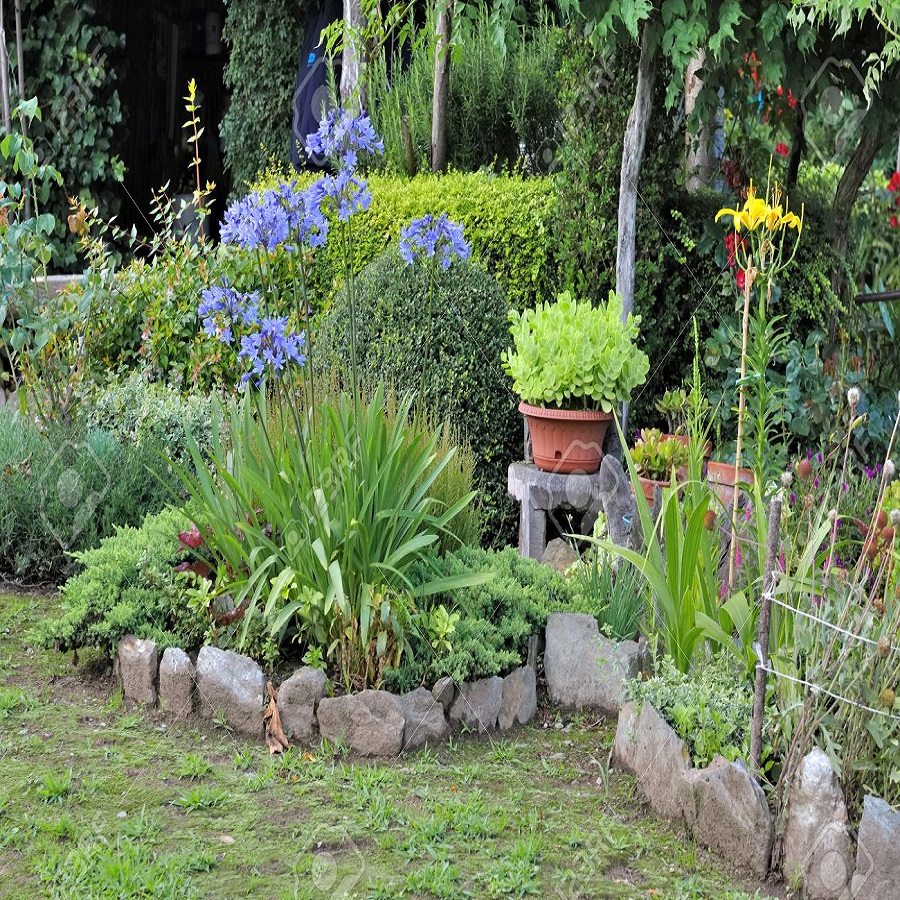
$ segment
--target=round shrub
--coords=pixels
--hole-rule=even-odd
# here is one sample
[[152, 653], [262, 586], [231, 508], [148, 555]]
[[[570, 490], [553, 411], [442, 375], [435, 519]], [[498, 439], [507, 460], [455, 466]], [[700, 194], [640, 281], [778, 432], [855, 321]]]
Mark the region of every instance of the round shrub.
[[[382, 379], [399, 392], [418, 391], [423, 383], [423, 349], [428, 341], [430, 317], [430, 349], [424, 379], [423, 407], [436, 418], [446, 417], [475, 454], [475, 486], [481, 493], [485, 530], [494, 545], [508, 543], [515, 536], [516, 510], [506, 491], [508, 464], [522, 455], [522, 426], [511, 385], [501, 366], [501, 353], [509, 344], [506, 299], [496, 281], [475, 265], [457, 262], [447, 270], [438, 268], [431, 302], [429, 269], [417, 264], [406, 265], [395, 252], [381, 257], [365, 269], [356, 281], [357, 325], [357, 352], [361, 379], [370, 386]], [[349, 370], [351, 351], [348, 299], [346, 293], [338, 296], [324, 319], [313, 353], [327, 372], [333, 369]]]

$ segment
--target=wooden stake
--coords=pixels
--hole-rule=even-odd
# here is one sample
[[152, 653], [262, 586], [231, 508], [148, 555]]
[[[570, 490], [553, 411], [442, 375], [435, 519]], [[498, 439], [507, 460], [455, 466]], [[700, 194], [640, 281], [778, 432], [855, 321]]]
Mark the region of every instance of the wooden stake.
[[770, 502], [760, 613], [758, 629], [759, 655], [759, 663], [756, 670], [754, 700], [751, 722], [750, 764], [753, 771], [758, 772], [760, 767], [762, 751], [762, 732], [766, 690], [767, 684], [768, 652], [771, 624], [771, 606], [777, 579], [776, 562], [780, 536], [781, 498], [777, 496]]

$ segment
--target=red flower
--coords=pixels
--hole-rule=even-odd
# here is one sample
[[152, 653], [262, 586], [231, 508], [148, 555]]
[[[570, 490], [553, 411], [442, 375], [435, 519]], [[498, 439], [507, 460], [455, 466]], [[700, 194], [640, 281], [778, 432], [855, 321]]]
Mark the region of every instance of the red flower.
[[793, 95], [790, 88], [788, 91], [788, 104], [790, 108], [795, 109], [797, 106], [797, 99]]
[[895, 228], [900, 227], [900, 221], [896, 215], [892, 215], [890, 219], [890, 227]]
[[785, 143], [781, 142], [775, 146], [775, 152], [779, 155], [786, 158], [789, 154], [789, 147]]
[[892, 192], [896, 192], [900, 191], [900, 171], [896, 171], [892, 176], [889, 182], [888, 181], [887, 189]]
[[203, 538], [196, 525], [193, 522], [189, 531], [179, 532], [178, 537], [179, 541], [186, 547], [193, 549], [200, 547], [203, 542]]
[[743, 292], [745, 288], [746, 278], [745, 273], [743, 269], [738, 269], [735, 275], [737, 287], [739, 292]]
[[783, 87], [779, 85], [776, 92], [778, 96], [782, 96], [783, 94]]

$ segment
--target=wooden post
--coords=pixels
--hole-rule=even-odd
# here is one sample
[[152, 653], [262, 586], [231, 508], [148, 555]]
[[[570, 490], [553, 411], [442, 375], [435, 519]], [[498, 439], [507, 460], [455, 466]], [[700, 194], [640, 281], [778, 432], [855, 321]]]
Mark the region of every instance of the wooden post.
[[754, 699], [751, 723], [750, 763], [752, 771], [759, 772], [762, 752], [762, 730], [767, 682], [768, 652], [771, 624], [771, 606], [777, 579], [776, 563], [780, 536], [781, 498], [777, 496], [770, 502], [766, 549], [762, 587], [760, 614], [758, 627], [759, 663], [756, 670]]
[[652, 98], [657, 72], [657, 47], [653, 46], [654, 21], [650, 19], [643, 27], [638, 74], [633, 105], [628, 117], [625, 130], [620, 178], [616, 272], [616, 290], [623, 298], [623, 319], [633, 310], [635, 282], [636, 226], [638, 191], [638, 182], [652, 108]]
[[432, 120], [432, 172], [441, 172], [445, 170], [447, 162], [446, 120], [449, 94], [451, 29], [455, 0], [447, 0], [438, 14], [435, 59]]

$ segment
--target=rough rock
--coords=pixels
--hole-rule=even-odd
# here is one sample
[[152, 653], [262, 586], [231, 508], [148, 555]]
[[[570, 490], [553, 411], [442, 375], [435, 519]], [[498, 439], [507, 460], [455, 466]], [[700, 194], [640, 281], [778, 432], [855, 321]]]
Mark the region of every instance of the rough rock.
[[431, 692], [434, 699], [442, 705], [445, 713], [449, 712], [451, 706], [455, 695], [455, 685], [452, 677], [448, 676], [442, 676], [434, 685]]
[[683, 775], [692, 792], [693, 808], [687, 810], [689, 826], [696, 840], [703, 845], [719, 852], [730, 862], [763, 878], [767, 874], [774, 842], [774, 824], [764, 793], [743, 764], [716, 756], [707, 768], [690, 770]]
[[490, 731], [496, 728], [502, 703], [503, 679], [497, 676], [461, 685], [458, 694], [451, 707], [449, 715], [451, 725], [455, 727], [461, 725], [483, 732]]
[[640, 669], [641, 652], [634, 641], [613, 642], [600, 635], [596, 619], [592, 616], [581, 613], [552, 613], [548, 618], [546, 629], [546, 647], [544, 653], [544, 669], [551, 701], [567, 708], [592, 707], [610, 715], [617, 714], [626, 700], [625, 681], [636, 677]]
[[304, 666], [283, 682], [279, 689], [277, 703], [283, 730], [287, 739], [305, 743], [315, 741], [319, 735], [316, 723], [316, 708], [325, 695], [326, 677], [324, 671]]
[[530, 666], [524, 666], [516, 669], [503, 679], [501, 706], [498, 716], [498, 725], [501, 730], [507, 730], [516, 724], [525, 725], [535, 716], [537, 709], [536, 675], [534, 669]]
[[166, 715], [179, 719], [190, 717], [193, 712], [196, 674], [194, 665], [186, 652], [178, 648], [170, 647], [164, 651], [159, 668], [159, 693], [160, 707]]
[[852, 881], [851, 897], [860, 900], [896, 900], [900, 895], [900, 861], [896, 850], [900, 845], [900, 812], [895, 812], [884, 800], [871, 796], [865, 796], [863, 804], [863, 813], [859, 829], [856, 868]]
[[325, 698], [319, 702], [317, 717], [321, 736], [332, 742], [341, 741], [352, 751], [362, 756], [398, 756], [403, 746], [405, 719], [401, 702], [396, 696], [384, 691], [365, 690], [359, 693], [335, 698]]
[[196, 666], [196, 699], [201, 717], [214, 719], [222, 715], [235, 731], [262, 738], [264, 734], [263, 703], [265, 692], [265, 678], [259, 665], [250, 658], [231, 651], [204, 645], [198, 656]]
[[786, 881], [792, 881], [799, 876], [802, 881], [804, 896], [812, 900], [835, 900], [846, 897], [854, 867], [850, 838], [847, 829], [847, 811], [838, 779], [826, 754], [815, 747], [801, 762], [790, 791], [783, 844], [783, 870]]
[[635, 776], [637, 783], [653, 809], [660, 815], [673, 820], [692, 821], [694, 804], [691, 787], [685, 777], [691, 768], [690, 756], [684, 743], [650, 703], [644, 701], [638, 713], [634, 703], [628, 702], [621, 710], [618, 721], [614, 747], [614, 758], [617, 764]]
[[600, 467], [600, 498], [606, 518], [611, 541], [622, 546], [632, 546], [634, 542], [633, 535], [635, 530], [632, 526], [636, 518], [636, 503], [629, 478], [616, 455], [608, 454], [603, 457]]
[[400, 697], [405, 721], [403, 740], [403, 750], [415, 749], [427, 743], [433, 746], [444, 741], [449, 731], [449, 726], [445, 716], [443, 707], [426, 688], [421, 687]]
[[579, 560], [579, 555], [568, 541], [561, 538], [555, 538], [547, 544], [540, 562], [563, 574]]
[[149, 705], [155, 705], [157, 698], [158, 652], [156, 643], [151, 640], [141, 640], [132, 635], [128, 635], [118, 642], [118, 664], [124, 699], [132, 702]]

